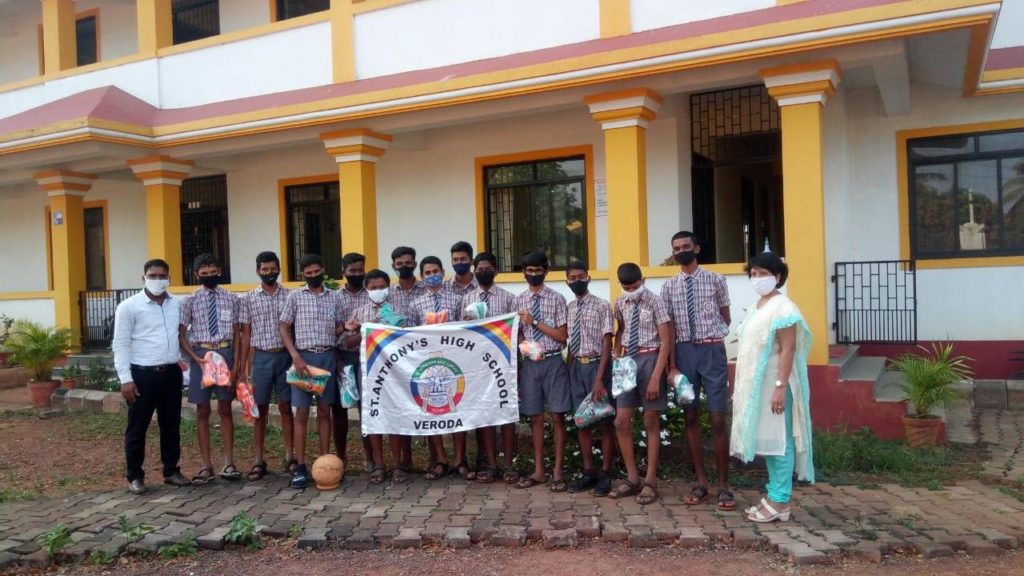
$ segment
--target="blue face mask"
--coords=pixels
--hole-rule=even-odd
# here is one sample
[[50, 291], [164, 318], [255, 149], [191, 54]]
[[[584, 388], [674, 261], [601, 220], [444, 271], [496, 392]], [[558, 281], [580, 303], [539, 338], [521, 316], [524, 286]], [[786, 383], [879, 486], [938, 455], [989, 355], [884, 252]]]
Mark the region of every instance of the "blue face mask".
[[425, 285], [429, 288], [437, 288], [443, 285], [444, 279], [443, 275], [439, 274], [434, 274], [436, 275], [426, 276], [423, 281]]

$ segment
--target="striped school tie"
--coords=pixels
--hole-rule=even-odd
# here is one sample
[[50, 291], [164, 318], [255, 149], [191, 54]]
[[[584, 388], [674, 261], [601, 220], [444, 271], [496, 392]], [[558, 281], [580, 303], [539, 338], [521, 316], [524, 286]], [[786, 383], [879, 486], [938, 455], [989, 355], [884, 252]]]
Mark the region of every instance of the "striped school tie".
[[209, 293], [208, 316], [208, 329], [211, 340], [215, 340], [219, 333], [218, 326], [218, 313], [216, 297], [216, 292], [211, 290]]
[[630, 356], [636, 356], [639, 351], [640, 339], [640, 306], [638, 301], [633, 307], [629, 324], [629, 331], [627, 347], [627, 354]]
[[433, 297], [434, 311], [436, 313], [440, 313], [442, 309], [440, 297], [440, 293], [433, 293]]
[[[532, 299], [531, 312], [534, 321], [539, 323], [541, 321], [540, 317], [541, 313], [540, 296], [535, 294]], [[532, 329], [533, 341], [540, 341], [543, 334], [536, 326]]]
[[480, 301], [485, 304], [487, 304], [488, 303], [489, 293], [488, 291], [483, 291], [480, 295]]
[[687, 276], [685, 280], [686, 288], [687, 319], [689, 332], [689, 340], [696, 340], [696, 296], [694, 291], [693, 280], [693, 276]]
[[569, 353], [575, 358], [579, 356], [581, 345], [581, 311], [578, 307], [574, 319], [572, 333], [569, 344]]

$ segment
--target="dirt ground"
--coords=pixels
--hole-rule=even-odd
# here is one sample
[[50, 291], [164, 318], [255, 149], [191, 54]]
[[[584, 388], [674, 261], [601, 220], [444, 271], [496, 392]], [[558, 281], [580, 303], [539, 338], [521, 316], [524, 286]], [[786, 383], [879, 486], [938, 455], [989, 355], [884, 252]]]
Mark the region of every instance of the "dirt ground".
[[[843, 575], [877, 574], [882, 571], [907, 576], [943, 575], [1003, 575], [1024, 572], [1024, 551], [1007, 552], [992, 558], [972, 558], [964, 556], [939, 560], [925, 560], [903, 557], [885, 561], [879, 565], [844, 558], [834, 563], [815, 566], [792, 566], [783, 556], [754, 551], [664, 549], [640, 551], [613, 544], [594, 544], [570, 550], [544, 550], [538, 546], [516, 549], [481, 547], [463, 551], [441, 550], [351, 552], [336, 550], [308, 552], [297, 551], [289, 541], [257, 552], [236, 551], [209, 553], [167, 561], [125, 560], [117, 566], [64, 566], [57, 573], [73, 575], [150, 576], [220, 576], [224, 574], [244, 574], [248, 576], [276, 576], [296, 574], [307, 576], [337, 576], [371, 574], [375, 576], [493, 576], [509, 574], [584, 574], [596, 576], [619, 576], [632, 572], [652, 576], [686, 573], [738, 576], [762, 576], [766, 574]], [[31, 574], [39, 572], [25, 571], [17, 574]]]

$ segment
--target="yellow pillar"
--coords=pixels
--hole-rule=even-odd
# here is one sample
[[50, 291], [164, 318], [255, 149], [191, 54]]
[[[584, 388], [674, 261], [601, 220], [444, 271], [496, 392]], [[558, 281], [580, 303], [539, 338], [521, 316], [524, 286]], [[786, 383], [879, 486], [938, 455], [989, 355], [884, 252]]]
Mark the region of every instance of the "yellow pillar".
[[814, 365], [827, 365], [830, 334], [827, 291], [829, 278], [825, 250], [825, 226], [823, 166], [823, 107], [838, 85], [841, 75], [837, 61], [829, 60], [762, 70], [760, 74], [771, 95], [780, 105], [782, 141], [784, 231], [786, 251], [785, 258], [790, 268], [787, 293], [800, 308], [812, 332], [814, 340], [808, 363]]
[[142, 181], [146, 192], [146, 213], [148, 258], [162, 258], [169, 263], [171, 284], [177, 286], [183, 284], [183, 268], [181, 242], [180, 203], [180, 189], [182, 181], [188, 176], [194, 166], [193, 162], [162, 156], [152, 156], [129, 161], [128, 164], [138, 179]]
[[158, 49], [173, 45], [173, 34], [171, 0], [137, 0], [136, 4], [137, 10], [138, 50], [140, 54], [149, 55], [155, 55]]
[[77, 66], [76, 24], [74, 0], [42, 0], [42, 13], [44, 72], [48, 76]]
[[599, 6], [600, 12], [600, 29], [601, 37], [605, 38], [630, 34], [631, 28], [630, 0], [600, 0]]
[[332, 52], [333, 82], [339, 83], [352, 81], [356, 79], [355, 62], [353, 0], [330, 0], [330, 15], [332, 38]]
[[[585, 100], [594, 119], [601, 122], [605, 141], [605, 164], [607, 191], [608, 221], [609, 269], [613, 274], [619, 264], [633, 262], [643, 267], [648, 265], [647, 195], [646, 184], [646, 126], [655, 116], [662, 102], [661, 96], [647, 88], [588, 96]], [[609, 283], [613, 299], [619, 292], [618, 284], [614, 276]]]
[[365, 254], [368, 268], [378, 266], [378, 253], [375, 176], [377, 159], [382, 156], [391, 142], [391, 136], [377, 133], [366, 129], [353, 129], [322, 134], [320, 136], [327, 150], [335, 159], [338, 165], [341, 212], [341, 252], [357, 252]]
[[34, 174], [35, 181], [49, 196], [52, 253], [51, 270], [55, 308], [55, 322], [57, 326], [70, 328], [77, 336], [81, 331], [79, 296], [86, 288], [85, 237], [83, 197], [92, 185], [97, 176], [66, 171], [49, 171]]

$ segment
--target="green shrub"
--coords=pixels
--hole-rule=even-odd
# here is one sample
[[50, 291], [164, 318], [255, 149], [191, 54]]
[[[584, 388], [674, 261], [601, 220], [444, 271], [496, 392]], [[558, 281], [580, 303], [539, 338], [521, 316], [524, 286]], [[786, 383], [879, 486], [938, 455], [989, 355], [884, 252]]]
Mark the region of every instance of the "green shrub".
[[56, 558], [71, 542], [71, 532], [65, 524], [61, 523], [40, 535], [40, 542], [51, 558]]
[[54, 367], [58, 360], [66, 355], [73, 342], [73, 332], [67, 328], [44, 327], [37, 323], [26, 320], [18, 320], [13, 325], [13, 331], [9, 333], [2, 349], [10, 354], [9, 363], [28, 369], [36, 381], [49, 381]]
[[186, 534], [182, 539], [174, 543], [160, 547], [158, 551], [158, 555], [161, 559], [166, 560], [186, 556], [194, 556], [198, 551], [198, 547], [195, 539], [192, 534]]
[[225, 538], [225, 543], [245, 546], [248, 549], [258, 549], [262, 547], [262, 543], [257, 532], [257, 520], [243, 511], [237, 514], [232, 520]]

